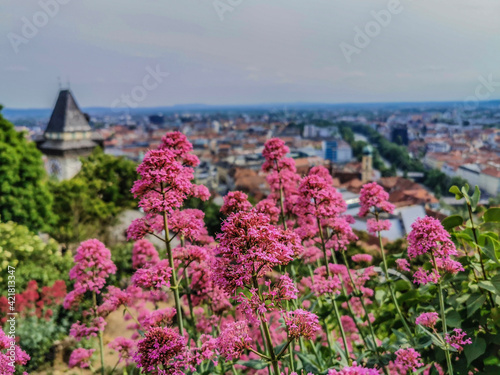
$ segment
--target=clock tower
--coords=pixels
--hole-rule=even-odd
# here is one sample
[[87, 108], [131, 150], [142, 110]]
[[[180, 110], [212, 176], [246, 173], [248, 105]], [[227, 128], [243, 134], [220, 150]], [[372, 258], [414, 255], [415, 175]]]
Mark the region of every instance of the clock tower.
[[37, 144], [42, 153], [47, 156], [46, 168], [49, 175], [55, 177], [60, 180], [70, 179], [78, 173], [81, 167], [80, 158], [89, 156], [95, 147], [102, 144], [102, 138], [93, 132], [86, 117], [79, 108], [72, 94], [69, 90], [61, 90], [50, 119], [42, 138]]

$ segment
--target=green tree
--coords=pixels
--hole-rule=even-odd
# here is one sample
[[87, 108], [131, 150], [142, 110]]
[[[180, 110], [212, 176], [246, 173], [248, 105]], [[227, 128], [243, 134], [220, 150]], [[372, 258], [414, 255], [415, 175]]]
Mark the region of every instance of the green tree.
[[25, 226], [10, 221], [0, 224], [0, 266], [0, 282], [7, 284], [7, 267], [11, 266], [16, 268], [16, 287], [18, 291], [23, 291], [30, 280], [35, 280], [42, 286], [51, 285], [57, 280], [68, 280], [68, 273], [73, 264], [73, 261], [70, 252], [63, 254], [57, 242], [51, 239], [47, 241], [42, 240], [39, 236], [33, 233]]
[[3, 222], [11, 220], [27, 226], [31, 230], [35, 231], [42, 230], [47, 230], [54, 221], [52, 210], [53, 197], [47, 186], [47, 176], [43, 166], [42, 155], [34, 143], [27, 140], [25, 134], [16, 131], [13, 124], [8, 121], [0, 113], [0, 217]]
[[51, 182], [51, 190], [56, 198], [54, 204], [54, 211], [57, 216], [57, 221], [50, 234], [56, 239], [67, 246], [73, 243], [79, 242], [90, 237], [100, 237], [105, 235], [110, 226], [116, 223], [117, 216], [125, 209], [135, 207], [135, 202], [130, 190], [137, 175], [134, 162], [122, 158], [104, 154], [99, 147], [86, 159], [82, 159], [82, 167], [80, 172], [70, 180], [58, 182]]

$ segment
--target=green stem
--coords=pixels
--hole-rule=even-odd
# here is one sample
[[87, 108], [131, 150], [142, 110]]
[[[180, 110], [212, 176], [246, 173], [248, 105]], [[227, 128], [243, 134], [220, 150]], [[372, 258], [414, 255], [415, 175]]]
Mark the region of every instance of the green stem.
[[182, 310], [180, 301], [179, 292], [177, 281], [177, 273], [174, 262], [173, 257], [170, 241], [170, 237], [169, 233], [167, 213], [163, 212], [164, 225], [165, 233], [165, 237], [166, 249], [169, 262], [169, 266], [172, 268], [171, 283], [174, 287], [173, 288], [175, 303], [177, 315], [177, 319], [179, 330], [180, 335], [183, 336], [183, 323]]
[[[444, 337], [446, 337], [447, 333], [447, 327], [445, 311], [444, 306], [444, 300], [442, 286], [440, 281], [438, 284], [438, 288], [440, 307], [441, 318], [443, 323], [443, 329]], [[448, 369], [448, 373], [449, 375], [453, 375], [453, 369], [452, 365], [450, 352], [447, 344], [446, 343], [445, 348], [445, 352], [447, 363]]]
[[[378, 236], [383, 262], [384, 271], [391, 297], [397, 311], [397, 313], [404, 326], [407, 333], [409, 339], [414, 345], [414, 339], [411, 331], [406, 320], [403, 315], [398, 304], [394, 290], [393, 291], [392, 281], [388, 272], [387, 260], [386, 260], [384, 248], [381, 235], [381, 232], [378, 232]], [[377, 222], [379, 221], [378, 213], [375, 213]]]
[[[100, 355], [101, 371], [101, 375], [104, 375], [105, 373], [104, 360], [104, 356], [103, 335], [101, 330], [98, 331], [99, 347]], [[92, 292], [93, 300], [93, 304], [95, 317], [97, 317], [97, 301], [96, 292]]]
[[[274, 352], [274, 348], [273, 346], [269, 328], [266, 321], [264, 316], [259, 313], [259, 318], [264, 332], [265, 340], [267, 344], [268, 351], [268, 355], [270, 356], [273, 369], [275, 375], [280, 375], [279, 364], [278, 366], [278, 361]], [[259, 287], [256, 275], [255, 274], [252, 278], [254, 288], [258, 291], [259, 297], [262, 302], [262, 296]]]
[[[347, 345], [347, 341], [344, 329], [341, 322], [339, 309], [338, 309], [336, 301], [333, 294], [331, 296], [339, 329], [341, 333], [342, 340], [344, 345], [344, 349], [347, 360], [350, 366], [351, 362], [351, 359], [349, 354], [349, 350]], [[324, 256], [327, 278], [332, 277], [330, 272], [328, 259], [326, 251], [326, 245], [324, 239], [323, 231], [321, 226], [319, 217], [316, 217], [317, 224], [322, 246], [323, 256]], [[325, 324], [326, 327], [326, 321]]]
[[[284, 211], [284, 196], [281, 178], [279, 178], [279, 183], [280, 201], [281, 217], [283, 225], [285, 230], [287, 230], [287, 226]], [[279, 176], [280, 171], [277, 161], [275, 161], [275, 164], [278, 175]]]
[[373, 342], [374, 349], [379, 360], [381, 362], [380, 352], [379, 351], [377, 345], [376, 336], [365, 304], [362, 295], [358, 289], [355, 284], [350, 270], [345, 252], [346, 251], [341, 251], [343, 258], [348, 274], [350, 280], [353, 287], [355, 293], [359, 298], [366, 316]]
[[[479, 255], [480, 262], [484, 280], [486, 281], [488, 280], [484, 265], [484, 263], [481, 248], [480, 250], [477, 234], [477, 229], [474, 224], [472, 210], [471, 204], [467, 203], [469, 218], [471, 223], [473, 235], [476, 246], [477, 251]], [[495, 307], [491, 293], [488, 290], [487, 294], [489, 298], [489, 301], [492, 307]]]

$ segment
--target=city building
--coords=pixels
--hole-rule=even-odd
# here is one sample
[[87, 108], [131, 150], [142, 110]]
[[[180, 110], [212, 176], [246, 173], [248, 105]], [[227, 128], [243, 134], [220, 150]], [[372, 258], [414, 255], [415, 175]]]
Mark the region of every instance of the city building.
[[353, 155], [352, 154], [352, 149], [345, 141], [336, 139], [334, 140], [322, 141], [322, 147], [324, 154], [324, 159], [336, 163], [346, 163], [352, 160]]

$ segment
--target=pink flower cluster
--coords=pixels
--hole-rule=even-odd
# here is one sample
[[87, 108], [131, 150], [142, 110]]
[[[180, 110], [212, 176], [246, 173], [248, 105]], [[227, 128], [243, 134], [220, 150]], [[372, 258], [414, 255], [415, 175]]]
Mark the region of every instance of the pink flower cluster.
[[463, 349], [464, 344], [465, 345], [472, 344], [472, 340], [469, 338], [465, 338], [466, 336], [466, 332], [459, 328], [455, 328], [453, 331], [453, 334], [446, 334], [445, 341], [452, 347], [460, 353]]
[[360, 192], [360, 205], [359, 216], [363, 217], [374, 210], [390, 213], [394, 212], [395, 206], [388, 201], [389, 195], [382, 187], [375, 182], [374, 182], [363, 185]]
[[450, 234], [446, 231], [438, 220], [428, 216], [423, 218], [418, 218], [412, 225], [412, 230], [408, 235], [408, 253], [410, 260], [420, 255], [426, 254], [429, 256], [433, 269], [429, 271], [422, 268], [418, 269], [414, 275], [414, 282], [419, 284], [438, 283], [442, 273], [454, 274], [464, 270], [463, 266], [458, 262], [452, 259], [451, 256], [455, 256], [459, 254], [450, 238]]
[[192, 150], [192, 146], [184, 135], [178, 132], [169, 133], [162, 139], [162, 143], [158, 149], [149, 151], [145, 156], [142, 163], [138, 166], [137, 171], [142, 178], [136, 181], [131, 191], [136, 198], [140, 198], [139, 206], [143, 208], [146, 213], [156, 213], [169, 212], [180, 207], [188, 196], [193, 196], [204, 200], [208, 199], [210, 195], [206, 187], [193, 184], [194, 172], [192, 167], [196, 166], [200, 163], [197, 157], [188, 153]]
[[216, 236], [220, 243], [215, 251], [216, 255], [214, 271], [214, 281], [229, 294], [233, 294], [236, 289], [251, 285], [253, 276], [260, 277], [274, 267], [288, 264], [301, 249], [300, 240], [293, 232], [282, 230], [271, 225], [268, 216], [253, 211], [231, 214], [222, 225], [222, 233]]
[[148, 268], [144, 268], [138, 269], [132, 277], [132, 283], [137, 286], [147, 289], [152, 288], [157, 288], [159, 289], [163, 287], [170, 288], [170, 278], [172, 274], [172, 268], [170, 268], [168, 260], [162, 260]]
[[249, 211], [252, 209], [252, 205], [248, 200], [248, 195], [240, 191], [232, 191], [227, 194], [223, 199], [223, 204], [220, 210], [221, 213], [225, 215], [229, 215], [232, 213], [243, 211]]
[[415, 372], [420, 367], [424, 365], [420, 359], [421, 355], [415, 349], [411, 348], [400, 349], [395, 353], [396, 355], [395, 365], [397, 366], [401, 374], [405, 374], [409, 371]]
[[336, 370], [329, 370], [327, 375], [380, 375], [379, 371], [375, 369], [367, 368], [363, 367], [359, 365], [358, 366], [356, 362], [353, 362], [352, 366], [348, 366], [343, 368], [343, 369], [338, 371]]
[[226, 358], [226, 360], [231, 361], [235, 359], [239, 359], [242, 354], [249, 346], [252, 341], [248, 333], [248, 322], [244, 321], [236, 321], [225, 325], [216, 341], [216, 346], [222, 356]]
[[289, 336], [296, 339], [303, 337], [306, 339], [311, 340], [315, 338], [318, 333], [321, 329], [319, 322], [318, 316], [305, 310], [301, 309], [286, 312], [284, 316], [285, 323], [288, 329]]
[[159, 260], [158, 252], [152, 243], [144, 239], [142, 239], [135, 242], [132, 251], [132, 268], [136, 269], [153, 264], [156, 264]]
[[65, 298], [64, 304], [65, 308], [69, 308], [82, 297], [85, 292], [90, 291], [97, 293], [104, 287], [108, 276], [116, 272], [116, 267], [112, 261], [110, 252], [103, 243], [95, 239], [93, 239], [82, 242], [76, 252], [74, 259], [75, 265], [69, 272], [70, 279], [75, 280], [74, 290], [69, 293]]
[[132, 364], [132, 359], [134, 352], [136, 344], [133, 340], [122, 337], [118, 337], [108, 344], [108, 347], [118, 352], [119, 358], [119, 362], [124, 361], [126, 365]]
[[423, 326], [429, 328], [433, 329], [438, 321], [439, 317], [438, 313], [434, 312], [431, 312], [427, 313], [423, 313], [419, 315], [416, 319], [415, 324]]
[[69, 360], [69, 367], [71, 368], [78, 367], [84, 369], [82, 368], [87, 368], [90, 366], [91, 362], [91, 358], [93, 354], [95, 351], [95, 349], [91, 349], [77, 348], [71, 354]]
[[142, 370], [142, 374], [151, 372], [164, 375], [182, 375], [187, 364], [182, 360], [185, 349], [185, 339], [178, 334], [177, 329], [165, 327], [153, 327], [146, 333], [144, 338], [137, 343], [137, 351], [132, 358]]

